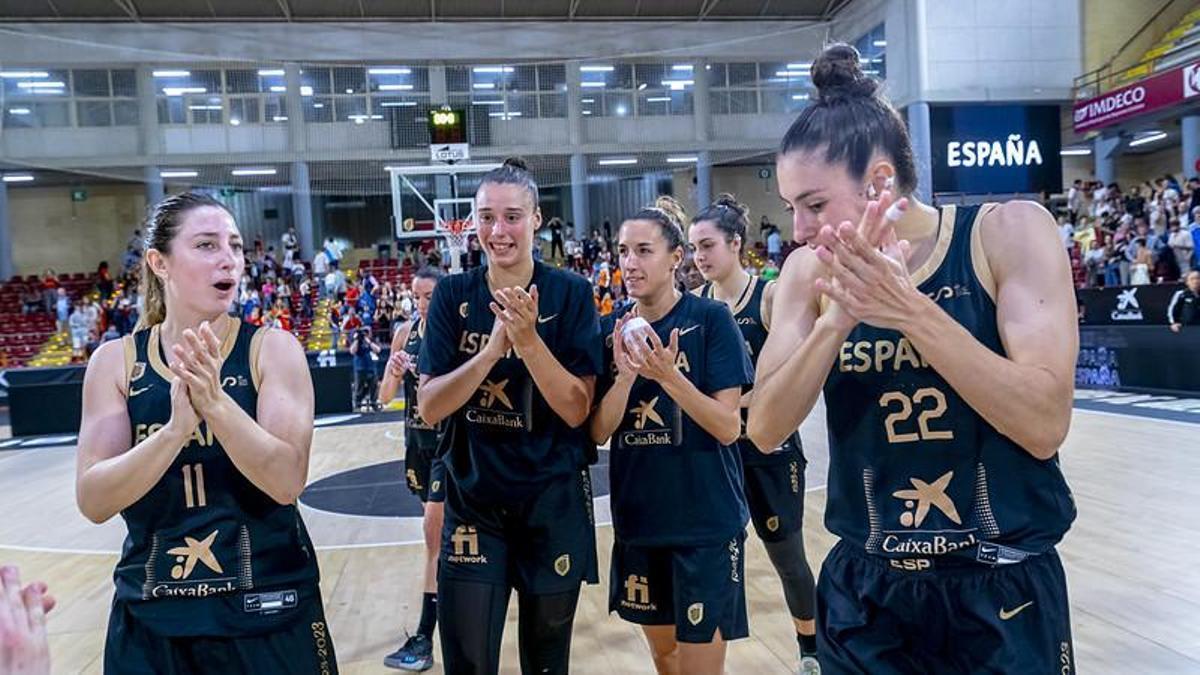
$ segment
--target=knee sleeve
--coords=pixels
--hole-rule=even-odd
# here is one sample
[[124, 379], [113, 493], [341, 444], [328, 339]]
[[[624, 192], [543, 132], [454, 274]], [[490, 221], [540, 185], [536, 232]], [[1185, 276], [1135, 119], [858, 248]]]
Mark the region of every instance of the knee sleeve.
[[522, 673], [566, 674], [568, 670], [573, 623], [580, 592], [577, 588], [568, 592], [549, 595], [537, 595], [521, 594], [519, 601], [519, 639]]
[[493, 675], [499, 671], [500, 648], [510, 590], [505, 587], [473, 582], [439, 579], [438, 602], [438, 618], [445, 672], [457, 675]]
[[781, 580], [787, 605], [793, 618], [801, 620], [810, 620], [814, 618], [815, 602], [815, 581], [806, 557], [802, 531], [797, 531], [781, 541], [775, 542], [763, 542], [769, 557]]

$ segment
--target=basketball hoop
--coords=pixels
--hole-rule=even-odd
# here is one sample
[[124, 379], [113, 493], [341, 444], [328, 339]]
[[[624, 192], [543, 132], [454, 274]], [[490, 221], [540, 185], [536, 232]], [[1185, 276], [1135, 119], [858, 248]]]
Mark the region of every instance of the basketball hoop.
[[461, 252], [466, 250], [466, 240], [470, 223], [470, 219], [451, 219], [445, 221], [445, 229], [448, 247], [453, 251]]

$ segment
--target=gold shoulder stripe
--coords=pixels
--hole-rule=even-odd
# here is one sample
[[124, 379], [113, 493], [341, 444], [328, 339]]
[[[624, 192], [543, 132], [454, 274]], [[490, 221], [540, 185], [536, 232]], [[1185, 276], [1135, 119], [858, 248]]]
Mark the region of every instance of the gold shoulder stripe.
[[136, 362], [136, 345], [133, 335], [132, 334], [121, 337], [124, 353], [124, 375], [125, 391], [128, 395], [129, 388]]
[[933, 276], [938, 270], [944, 261], [950, 247], [954, 232], [956, 220], [956, 205], [948, 205], [940, 208], [937, 238], [934, 248], [929, 257], [920, 267], [912, 273], [911, 278], [914, 286], [918, 286]]
[[777, 281], [774, 280], [764, 282], [763, 294], [760, 303], [760, 315], [762, 318], [762, 324], [765, 331], [770, 332], [770, 324], [773, 317], [771, 312], [771, 308], [768, 302], [768, 297], [769, 293]]
[[981, 204], [972, 226], [970, 249], [971, 261], [974, 273], [978, 282], [994, 303], [997, 293], [997, 285], [983, 245], [982, 236], [983, 219], [999, 205], [994, 203]]
[[252, 336], [249, 347], [249, 365], [251, 373], [251, 381], [256, 392], [259, 389], [261, 377], [259, 361], [262, 343], [270, 329], [259, 328]]

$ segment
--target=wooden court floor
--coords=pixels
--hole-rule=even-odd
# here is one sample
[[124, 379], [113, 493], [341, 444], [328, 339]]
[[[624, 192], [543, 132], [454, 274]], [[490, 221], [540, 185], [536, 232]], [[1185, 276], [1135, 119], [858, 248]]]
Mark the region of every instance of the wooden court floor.
[[[1079, 518], [1060, 549], [1067, 570], [1078, 672], [1200, 673], [1200, 457], [1200, 425], [1078, 410], [1061, 457], [1078, 504]], [[49, 622], [55, 673], [100, 673], [105, 624], [112, 591], [110, 578], [124, 529], [119, 519], [95, 527], [76, 513], [73, 498], [74, 446], [0, 451], [0, 563], [20, 565], [25, 579], [44, 578], [60, 601]], [[302, 508], [319, 553], [326, 610], [343, 673], [387, 673], [381, 658], [396, 647], [401, 628], [415, 626], [420, 608], [422, 550], [417, 519], [346, 516]], [[796, 645], [776, 577], [757, 538], [748, 537], [746, 571], [751, 637], [731, 644], [726, 671], [758, 675], [795, 672]], [[602, 585], [585, 587], [578, 612], [573, 647], [573, 673], [653, 673], [639, 630], [606, 613], [607, 567], [613, 531], [604, 524], [599, 529]], [[397, 424], [366, 424], [317, 429], [309, 480], [400, 457]], [[827, 455], [821, 410], [802, 429], [809, 458], [806, 531], [809, 555], [816, 567], [833, 542], [821, 523]], [[503, 655], [505, 673], [517, 673], [515, 610], [510, 610]], [[597, 501], [597, 520], [607, 522], [607, 497]]]

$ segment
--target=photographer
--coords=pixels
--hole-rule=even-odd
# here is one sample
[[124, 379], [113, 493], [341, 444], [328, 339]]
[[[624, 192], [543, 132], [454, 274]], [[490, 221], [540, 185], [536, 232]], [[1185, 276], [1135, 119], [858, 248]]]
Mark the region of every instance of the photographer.
[[354, 376], [354, 407], [365, 410], [377, 410], [376, 393], [377, 382], [376, 363], [379, 354], [382, 350], [381, 345], [372, 339], [372, 333], [370, 327], [358, 327], [352, 332], [349, 338], [350, 345], [349, 350], [353, 358]]

